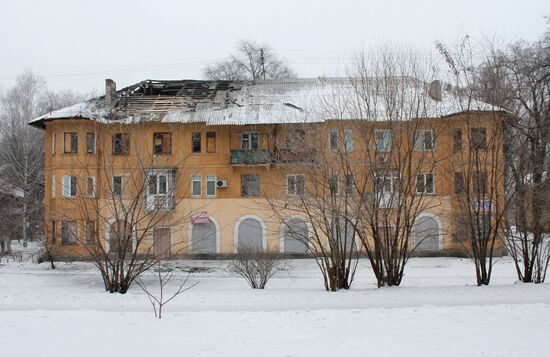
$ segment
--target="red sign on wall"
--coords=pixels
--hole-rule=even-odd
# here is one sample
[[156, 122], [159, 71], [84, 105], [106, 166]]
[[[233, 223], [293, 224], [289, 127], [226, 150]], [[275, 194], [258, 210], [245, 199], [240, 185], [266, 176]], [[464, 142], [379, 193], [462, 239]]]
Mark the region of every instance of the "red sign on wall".
[[209, 221], [209, 217], [207, 212], [205, 211], [203, 211], [193, 216], [192, 215], [191, 222], [194, 225], [203, 224], [207, 224]]

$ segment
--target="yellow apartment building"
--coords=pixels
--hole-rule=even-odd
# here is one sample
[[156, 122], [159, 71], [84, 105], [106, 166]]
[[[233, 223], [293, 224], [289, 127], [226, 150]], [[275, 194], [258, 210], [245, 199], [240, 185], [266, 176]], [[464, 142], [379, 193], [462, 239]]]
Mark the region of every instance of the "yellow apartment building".
[[[457, 195], [471, 182], [460, 167], [473, 146], [486, 151], [490, 145], [502, 147], [502, 114], [484, 103], [470, 101], [466, 109], [437, 82], [414, 86], [418, 105], [392, 120], [387, 103], [384, 110], [362, 111], [358, 109], [363, 104], [350, 93], [349, 78], [318, 78], [265, 81], [203, 81], [191, 80], [161, 81], [147, 80], [117, 91], [113, 80], [106, 80], [106, 95], [34, 119], [29, 125], [45, 129], [45, 224], [49, 241], [55, 244], [58, 254], [69, 257], [87, 255], [87, 245], [100, 243], [107, 252], [117, 250], [112, 231], [122, 222], [141, 251], [161, 256], [187, 254], [229, 254], [237, 252], [239, 246], [250, 245], [272, 252], [303, 254], [309, 250], [292, 232], [314, 229], [306, 214], [293, 211], [282, 218], [273, 212], [273, 201], [294, 200], [318, 189], [319, 181], [311, 176], [327, 174], [344, 151], [348, 169], [358, 168], [354, 177], [340, 167], [330, 173], [330, 191], [341, 195], [355, 190], [350, 186], [377, 169], [381, 193], [390, 194], [399, 163], [394, 158], [414, 134], [411, 158], [422, 157], [421, 169], [415, 174], [417, 194], [424, 194], [425, 208], [414, 223], [420, 227], [413, 238], [417, 251], [443, 255], [461, 248], [456, 239], [461, 233]], [[480, 171], [480, 177], [472, 180], [477, 186], [495, 181], [500, 195], [504, 194], [504, 183]], [[489, 169], [503, 161], [502, 151], [497, 151], [484, 161]], [[501, 199], [492, 197], [475, 204], [490, 206]], [[365, 179], [364, 195], [371, 194], [368, 188], [375, 184]], [[146, 232], [141, 243], [139, 231]], [[380, 208], [392, 209], [387, 202]], [[318, 165], [319, 160], [326, 160], [323, 166]]]

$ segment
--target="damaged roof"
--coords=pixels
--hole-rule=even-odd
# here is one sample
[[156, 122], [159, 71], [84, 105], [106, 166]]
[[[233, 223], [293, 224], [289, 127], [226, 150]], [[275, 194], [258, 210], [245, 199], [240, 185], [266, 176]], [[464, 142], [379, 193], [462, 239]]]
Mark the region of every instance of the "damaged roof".
[[112, 98], [103, 96], [46, 114], [29, 122], [33, 126], [44, 127], [44, 122], [53, 120], [79, 118], [108, 123], [136, 123], [146, 121], [155, 121], [171, 123], [203, 123], [207, 125], [233, 125], [323, 122], [327, 120], [365, 119], [374, 120], [385, 120], [391, 116], [424, 117], [441, 117], [464, 111], [469, 110], [496, 110], [488, 104], [470, 100], [465, 102], [450, 90], [440, 89], [440, 95], [433, 96], [431, 85], [411, 78], [396, 78], [392, 81], [372, 79], [366, 80], [343, 78], [329, 78], [321, 77], [309, 79], [289, 79], [254, 81], [157, 80], [146, 80], [112, 93]]

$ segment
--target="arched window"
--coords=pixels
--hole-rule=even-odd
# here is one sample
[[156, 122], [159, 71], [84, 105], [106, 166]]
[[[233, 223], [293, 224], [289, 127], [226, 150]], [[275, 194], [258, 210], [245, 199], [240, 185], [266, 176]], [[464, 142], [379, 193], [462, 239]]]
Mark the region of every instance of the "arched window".
[[238, 224], [237, 235], [237, 251], [241, 248], [245, 247], [257, 250], [263, 250], [263, 228], [261, 222], [254, 218], [246, 218]]

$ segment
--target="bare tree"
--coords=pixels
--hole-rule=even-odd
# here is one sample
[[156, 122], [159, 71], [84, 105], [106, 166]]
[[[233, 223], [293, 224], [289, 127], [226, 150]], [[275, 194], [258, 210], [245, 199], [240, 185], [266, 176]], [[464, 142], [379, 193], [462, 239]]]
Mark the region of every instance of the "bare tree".
[[[274, 158], [278, 165], [285, 168], [280, 178], [271, 183], [271, 190], [263, 192], [275, 220], [280, 223], [284, 237], [285, 253], [293, 252], [313, 255], [322, 275], [326, 291], [334, 291], [351, 288], [358, 262], [359, 254], [354, 225], [357, 220], [356, 208], [353, 204], [357, 197], [351, 183], [344, 184], [345, 180], [350, 178], [342, 162], [346, 160], [348, 154], [342, 145], [338, 132], [339, 123], [332, 123], [324, 129], [315, 124], [297, 124], [284, 126], [280, 135], [275, 137], [277, 143]], [[327, 147], [328, 133], [337, 133], [332, 139], [335, 144], [334, 151]], [[281, 185], [274, 184], [281, 181]]]
[[268, 45], [264, 44], [259, 44], [249, 40], [241, 40], [237, 47], [237, 53], [233, 55], [228, 59], [215, 64], [209, 65], [204, 69], [204, 77], [209, 80], [250, 80], [292, 78], [296, 76], [286, 63], [278, 57]]
[[540, 40], [533, 43], [518, 42], [510, 46], [506, 53], [501, 53], [498, 69], [502, 72], [507, 84], [508, 104], [507, 108], [517, 115], [517, 120], [512, 122], [508, 129], [508, 157], [513, 205], [510, 226], [514, 225], [516, 229], [507, 229], [506, 242], [509, 253], [514, 259], [518, 277], [521, 281], [539, 283], [544, 282], [550, 259], [550, 245], [548, 241], [550, 230], [550, 182], [548, 176], [550, 166], [550, 37], [547, 32]]
[[[495, 253], [502, 247], [505, 229], [506, 214], [511, 201], [511, 195], [506, 178], [505, 144], [504, 140], [508, 116], [494, 103], [504, 103], [505, 98], [497, 92], [501, 87], [500, 74], [493, 72], [488, 75], [475, 70], [480, 68], [486, 71], [493, 71], [498, 68], [498, 57], [491, 53], [484, 56], [481, 62], [475, 62], [473, 51], [467, 36], [454, 51], [450, 50], [442, 44], [436, 45], [449, 66], [454, 84], [454, 94], [459, 107], [465, 114], [466, 119], [463, 128], [455, 129], [454, 138], [455, 152], [452, 156], [447, 171], [453, 175], [447, 179], [454, 181], [456, 197], [455, 203], [458, 213], [455, 219], [456, 230], [452, 234], [468, 253], [475, 266], [477, 285], [488, 285], [491, 278]], [[487, 104], [479, 103], [479, 99], [489, 99], [493, 103]]]
[[[21, 217], [22, 222], [18, 225], [24, 242], [34, 237], [33, 232], [38, 234], [36, 228], [41, 226], [43, 211], [43, 162], [44, 158], [43, 133], [39, 130], [28, 125], [28, 121], [48, 112], [72, 104], [82, 98], [70, 91], [55, 93], [47, 90], [45, 81], [39, 76], [30, 71], [25, 71], [17, 77], [16, 86], [7, 91], [1, 99], [0, 122], [0, 161], [1, 181], [2, 185], [15, 188], [22, 194], [20, 202], [22, 212]], [[12, 224], [6, 222], [2, 224]]]
[[439, 250], [439, 234], [435, 232], [418, 232], [423, 225], [417, 224], [422, 214], [435, 210], [437, 212], [444, 203], [434, 195], [437, 191], [435, 178], [441, 176], [438, 168], [446, 158], [445, 147], [437, 141], [445, 129], [440, 119], [433, 119], [436, 104], [441, 98], [439, 82], [434, 80], [434, 71], [430, 59], [406, 50], [397, 48], [381, 48], [369, 54], [361, 53], [356, 56], [350, 78], [353, 88], [353, 111], [365, 119], [356, 126], [362, 149], [355, 162], [350, 160], [348, 170], [354, 172], [355, 185], [360, 197], [356, 202], [359, 219], [356, 226], [357, 232], [371, 264], [378, 286], [391, 286], [400, 284], [405, 273], [405, 267], [412, 254], [418, 249]]
[[228, 269], [244, 278], [253, 289], [264, 289], [271, 277], [278, 272], [281, 271], [288, 270], [286, 265], [279, 255], [273, 253], [267, 252], [255, 247], [241, 246], [232, 261], [229, 265]]
[[162, 313], [164, 306], [184, 292], [189, 290], [198, 284], [198, 281], [186, 287], [190, 274], [189, 272], [186, 277], [177, 284], [177, 288], [166, 296], [166, 287], [172, 279], [175, 270], [171, 267], [163, 267], [159, 259], [156, 266], [156, 277], [158, 280], [158, 295], [143, 281], [142, 277], [137, 278], [136, 282], [140, 288], [144, 291], [153, 307], [154, 315], [160, 319], [162, 318]]
[[184, 167], [185, 158], [175, 159], [168, 155], [163, 155], [163, 150], [171, 150], [171, 135], [167, 133], [152, 147], [146, 144], [150, 141], [141, 135], [147, 135], [142, 124], [108, 124], [94, 123], [89, 131], [96, 137], [83, 139], [86, 149], [98, 154], [86, 157], [75, 156], [70, 163], [71, 171], [53, 185], [61, 184], [62, 196], [72, 198], [61, 202], [51, 201], [52, 216], [47, 218], [51, 230], [60, 232], [52, 237], [61, 236], [61, 245], [73, 245], [75, 255], [83, 255], [91, 258], [101, 274], [107, 291], [124, 294], [139, 276], [157, 263], [159, 259], [187, 249], [184, 243], [172, 244], [171, 236], [181, 230], [184, 223], [189, 221], [193, 212], [185, 200], [188, 185], [183, 180], [186, 174]]

